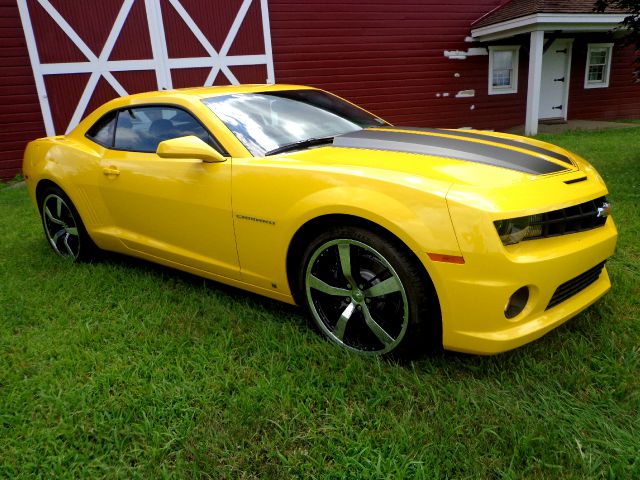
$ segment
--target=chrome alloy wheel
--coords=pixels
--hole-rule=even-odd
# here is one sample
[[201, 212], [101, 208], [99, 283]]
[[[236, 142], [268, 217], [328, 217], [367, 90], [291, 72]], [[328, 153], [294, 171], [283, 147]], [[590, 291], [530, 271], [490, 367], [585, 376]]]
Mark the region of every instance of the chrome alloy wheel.
[[42, 203], [42, 215], [44, 227], [47, 238], [55, 252], [60, 256], [70, 258], [74, 260], [78, 258], [80, 251], [80, 241], [77, 224], [72, 211], [63, 198], [56, 194], [51, 194], [47, 195]]
[[307, 300], [314, 318], [321, 329], [331, 340], [351, 350], [362, 353], [380, 355], [391, 351], [400, 344], [406, 332], [409, 322], [409, 307], [406, 291], [398, 274], [389, 262], [376, 250], [364, 243], [351, 239], [335, 239], [320, 245], [315, 251], [308, 262], [305, 274], [305, 285]]

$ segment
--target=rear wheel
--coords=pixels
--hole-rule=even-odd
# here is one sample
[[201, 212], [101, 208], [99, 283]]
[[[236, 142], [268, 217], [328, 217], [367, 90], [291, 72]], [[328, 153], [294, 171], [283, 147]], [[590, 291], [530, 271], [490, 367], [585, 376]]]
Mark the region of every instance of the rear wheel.
[[432, 287], [422, 266], [400, 245], [395, 241], [368, 230], [356, 227], [344, 227], [330, 230], [318, 236], [306, 249], [300, 283], [303, 287], [301, 294], [316, 326], [331, 341], [348, 350], [371, 355], [395, 355], [406, 356], [422, 352], [441, 341], [439, 334], [439, 310]]
[[40, 196], [40, 209], [45, 235], [52, 249], [60, 256], [76, 261], [87, 261], [95, 256], [97, 248], [89, 236], [76, 209], [66, 194], [59, 188], [52, 186], [46, 189]]

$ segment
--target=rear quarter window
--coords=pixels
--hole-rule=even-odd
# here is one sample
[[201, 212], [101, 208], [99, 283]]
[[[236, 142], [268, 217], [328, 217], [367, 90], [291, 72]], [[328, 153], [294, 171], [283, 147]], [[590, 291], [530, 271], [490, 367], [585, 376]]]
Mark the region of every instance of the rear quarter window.
[[86, 136], [95, 142], [107, 148], [112, 148], [114, 139], [115, 126], [116, 116], [117, 112], [113, 111], [106, 114], [102, 117], [87, 131]]

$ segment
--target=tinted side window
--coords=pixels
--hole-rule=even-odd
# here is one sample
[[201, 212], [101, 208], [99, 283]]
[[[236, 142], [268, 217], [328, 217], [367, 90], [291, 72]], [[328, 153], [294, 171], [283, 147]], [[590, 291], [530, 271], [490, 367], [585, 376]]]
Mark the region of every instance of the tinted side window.
[[116, 116], [116, 112], [109, 112], [98, 120], [87, 132], [86, 136], [97, 143], [107, 148], [112, 148], [113, 144], [113, 138]]
[[181, 109], [162, 106], [147, 106], [121, 110], [118, 114], [114, 149], [147, 152], [155, 152], [159, 143], [165, 140], [190, 135], [196, 136], [221, 152], [223, 151], [207, 131], [192, 115]]

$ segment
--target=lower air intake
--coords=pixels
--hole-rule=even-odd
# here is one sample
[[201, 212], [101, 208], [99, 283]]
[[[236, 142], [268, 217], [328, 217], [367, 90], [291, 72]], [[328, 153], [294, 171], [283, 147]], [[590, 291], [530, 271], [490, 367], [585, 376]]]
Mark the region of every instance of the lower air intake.
[[605, 262], [602, 262], [583, 273], [559, 286], [556, 290], [545, 310], [547, 310], [557, 305], [575, 295], [597, 281], [604, 267]]

